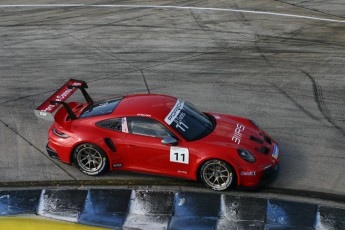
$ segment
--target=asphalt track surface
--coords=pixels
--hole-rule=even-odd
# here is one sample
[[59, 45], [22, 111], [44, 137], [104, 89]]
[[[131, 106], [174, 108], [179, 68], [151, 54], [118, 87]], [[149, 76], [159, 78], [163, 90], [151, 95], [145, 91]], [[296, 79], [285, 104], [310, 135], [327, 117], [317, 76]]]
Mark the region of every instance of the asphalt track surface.
[[[114, 96], [147, 92], [173, 95], [192, 102], [201, 110], [232, 114], [251, 118], [281, 144], [281, 169], [279, 177], [262, 191], [288, 191], [295, 194], [316, 194], [334, 196], [344, 200], [345, 190], [345, 25], [345, 6], [341, 0], [324, 1], [271, 0], [249, 1], [189, 1], [73, 1], [33, 1], [2, 1], [0, 5], [0, 186], [109, 185], [184, 185], [199, 187], [200, 184], [177, 179], [128, 173], [111, 172], [97, 178], [85, 176], [75, 168], [50, 159], [45, 151], [48, 127], [52, 124], [34, 117], [33, 110], [70, 78], [88, 81], [90, 94], [95, 100]], [[80, 95], [74, 99], [82, 99]]]

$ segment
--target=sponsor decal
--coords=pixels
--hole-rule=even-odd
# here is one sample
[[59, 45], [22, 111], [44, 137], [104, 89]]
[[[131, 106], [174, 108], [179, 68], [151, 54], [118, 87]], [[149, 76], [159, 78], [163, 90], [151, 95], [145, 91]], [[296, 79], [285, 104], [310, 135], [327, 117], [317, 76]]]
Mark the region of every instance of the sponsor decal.
[[[74, 88], [70, 89], [67, 88], [66, 90], [61, 93], [62, 94], [55, 96], [57, 97], [53, 99], [56, 101], [65, 101], [65, 99], [69, 97], [71, 93], [75, 90]], [[49, 113], [54, 110], [57, 105], [49, 105], [43, 110], [41, 111], [45, 112], [49, 112]], [[78, 82], [74, 82], [71, 86], [82, 86], [82, 83]]]
[[243, 171], [239, 173], [243, 176], [255, 176], [256, 174], [256, 172], [254, 171], [247, 171], [249, 172], [245, 171]]
[[172, 146], [170, 149], [170, 161], [173, 162], [187, 164], [189, 164], [189, 152], [188, 148], [184, 148]]
[[149, 114], [137, 114], [137, 116], [150, 117], [152, 116]]
[[222, 118], [218, 115], [216, 114], [214, 115], [215, 119], [219, 119]]
[[178, 99], [176, 103], [173, 108], [167, 116], [166, 115], [165, 121], [168, 125], [172, 125], [171, 124], [176, 118], [180, 113], [184, 105], [184, 102]]
[[232, 137], [232, 141], [233, 141], [238, 144], [240, 144], [241, 140], [242, 134], [245, 128], [245, 126], [240, 124], [237, 124], [237, 126]]
[[73, 90], [74, 89], [68, 89], [61, 94], [62, 95], [57, 95], [56, 99], [54, 100], [59, 101], [63, 101], [65, 97], [66, 98]]
[[41, 112], [40, 110], [39, 115], [43, 116], [47, 116], [47, 113], [42, 111]]
[[122, 119], [122, 123], [121, 128], [122, 126], [122, 132], [127, 133], [128, 133], [128, 127], [126, 117], [123, 117]]
[[177, 117], [176, 118], [174, 121], [176, 124], [176, 128], [180, 128], [183, 132], [187, 131], [185, 130], [190, 128], [183, 122], [183, 120], [186, 114], [182, 112], [183, 113], [179, 113], [181, 114]]
[[184, 132], [190, 128], [183, 122], [183, 121], [186, 115], [183, 111], [182, 113], [181, 111], [184, 105], [184, 102], [178, 99], [175, 105], [165, 119], [165, 121], [168, 125], [172, 125], [173, 121], [174, 122], [175, 128], [179, 129]]
[[56, 105], [50, 105], [52, 104], [48, 105], [46, 109], [42, 110], [44, 112], [51, 112], [54, 108]]

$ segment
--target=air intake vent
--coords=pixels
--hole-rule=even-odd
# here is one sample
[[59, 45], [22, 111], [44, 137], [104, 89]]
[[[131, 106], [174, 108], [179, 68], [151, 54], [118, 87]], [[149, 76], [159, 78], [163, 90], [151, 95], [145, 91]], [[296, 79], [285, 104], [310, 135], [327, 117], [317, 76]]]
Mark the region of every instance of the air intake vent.
[[272, 143], [271, 139], [268, 137], [264, 135], [263, 137], [264, 137], [265, 142], [266, 142], [271, 145]]
[[109, 138], [104, 138], [105, 143], [106, 143], [109, 148], [110, 149], [114, 152], [116, 152], [116, 148], [113, 143], [111, 139]]
[[106, 120], [100, 121], [95, 124], [99, 127], [100, 127], [113, 130], [120, 131], [121, 131], [121, 119], [113, 119], [109, 120]]
[[266, 155], [270, 152], [270, 149], [264, 146], [262, 146], [260, 150], [260, 152]]
[[260, 144], [263, 144], [264, 143], [263, 140], [260, 139], [254, 136], [250, 136], [250, 140], [254, 141]]

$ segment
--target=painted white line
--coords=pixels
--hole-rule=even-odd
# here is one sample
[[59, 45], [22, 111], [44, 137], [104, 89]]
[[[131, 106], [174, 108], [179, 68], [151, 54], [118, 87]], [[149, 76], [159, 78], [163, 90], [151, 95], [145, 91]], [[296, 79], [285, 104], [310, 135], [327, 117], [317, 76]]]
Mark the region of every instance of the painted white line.
[[240, 9], [222, 8], [209, 8], [201, 7], [179, 6], [171, 6], [149, 5], [127, 5], [105, 4], [48, 4], [23, 4], [21, 5], [0, 5], [0, 8], [14, 8], [43, 7], [85, 7], [89, 8], [93, 7], [106, 8], [142, 8], [165, 9], [171, 9], [192, 10], [215, 11], [232, 12], [245, 13], [250, 14], [269, 15], [274, 16], [287, 17], [304, 19], [322, 21], [332, 22], [339, 23], [345, 23], [345, 20], [339, 20], [327, 18], [314, 17], [310, 16], [281, 13], [278, 13], [266, 11], [262, 11], [244, 10]]

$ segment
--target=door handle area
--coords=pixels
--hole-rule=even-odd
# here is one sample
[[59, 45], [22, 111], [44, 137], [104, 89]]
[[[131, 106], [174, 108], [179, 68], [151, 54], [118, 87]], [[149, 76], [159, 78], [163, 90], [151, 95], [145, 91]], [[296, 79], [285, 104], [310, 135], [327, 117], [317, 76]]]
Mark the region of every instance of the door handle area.
[[139, 148], [139, 146], [135, 145], [128, 144], [127, 147], [130, 148]]

